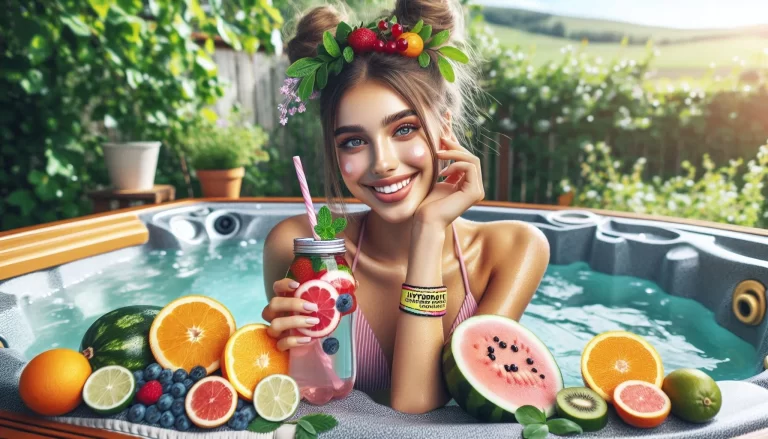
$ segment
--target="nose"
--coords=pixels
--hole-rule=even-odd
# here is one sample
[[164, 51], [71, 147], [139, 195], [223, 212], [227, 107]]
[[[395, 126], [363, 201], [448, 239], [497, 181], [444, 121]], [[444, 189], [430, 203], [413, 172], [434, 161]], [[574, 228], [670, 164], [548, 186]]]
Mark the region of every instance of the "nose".
[[380, 139], [375, 142], [373, 150], [373, 165], [372, 172], [376, 175], [386, 175], [398, 169], [399, 161], [393, 144], [386, 139]]

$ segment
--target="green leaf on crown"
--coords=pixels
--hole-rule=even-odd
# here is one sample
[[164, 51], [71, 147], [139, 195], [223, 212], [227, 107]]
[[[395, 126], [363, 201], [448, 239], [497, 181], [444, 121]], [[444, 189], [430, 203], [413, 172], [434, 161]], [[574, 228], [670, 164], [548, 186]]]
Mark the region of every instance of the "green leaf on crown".
[[352, 28], [345, 22], [341, 21], [337, 26], [336, 31], [336, 39], [339, 41], [347, 41], [348, 35], [352, 32]]
[[438, 46], [444, 43], [449, 39], [450, 35], [450, 30], [444, 30], [434, 35], [430, 41], [426, 44], [425, 48], [430, 48]]
[[344, 58], [340, 57], [339, 56], [329, 67], [334, 74], [337, 75], [341, 72], [343, 66]]
[[455, 75], [454, 70], [452, 66], [448, 60], [444, 57], [438, 54], [438, 67], [441, 74], [448, 82], [453, 83], [455, 80]]
[[418, 57], [418, 61], [421, 67], [424, 68], [428, 67], [432, 58], [429, 55], [426, 51], [423, 51]]
[[390, 21], [390, 23], [395, 24], [397, 24], [398, 23], [397, 18], [396, 16], [393, 16]]
[[419, 34], [423, 27], [424, 23], [422, 19], [420, 19], [413, 27], [410, 32], [416, 33]]
[[422, 29], [418, 33], [420, 37], [421, 37], [423, 41], [426, 41], [431, 37], [432, 33], [432, 26], [430, 25], [424, 25]]
[[298, 93], [299, 98], [304, 102], [308, 102], [309, 98], [313, 91], [315, 82], [315, 72], [309, 75], [303, 78], [299, 86]]
[[323, 45], [329, 55], [335, 58], [339, 57], [341, 55], [341, 51], [339, 46], [333, 36], [329, 31], [325, 31], [323, 35]]
[[468, 63], [469, 59], [467, 55], [457, 48], [450, 46], [444, 46], [437, 50], [444, 56], [453, 60], [464, 64]]
[[317, 71], [317, 76], [316, 78], [319, 89], [324, 89], [327, 84], [328, 76], [328, 64], [323, 64]]
[[286, 71], [287, 76], [296, 78], [305, 77], [310, 75], [314, 75], [315, 71], [322, 65], [322, 61], [314, 58], [305, 57], [298, 60], [291, 65]]
[[354, 52], [351, 46], [347, 46], [343, 51], [343, 55], [345, 60], [347, 63], [351, 63], [353, 61], [354, 57]]

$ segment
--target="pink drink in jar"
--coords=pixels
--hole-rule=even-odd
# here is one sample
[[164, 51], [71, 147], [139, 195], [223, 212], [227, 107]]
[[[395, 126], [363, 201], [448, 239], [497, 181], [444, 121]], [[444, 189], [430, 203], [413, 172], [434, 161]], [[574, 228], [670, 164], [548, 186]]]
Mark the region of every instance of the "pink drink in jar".
[[300, 283], [293, 296], [319, 304], [319, 311], [300, 315], [320, 318], [320, 323], [311, 328], [293, 330], [292, 334], [299, 337], [312, 336], [310, 343], [290, 349], [289, 374], [298, 384], [302, 398], [311, 404], [322, 405], [334, 399], [344, 399], [353, 389], [356, 373], [353, 324], [357, 305], [355, 296], [356, 282], [349, 266], [344, 258], [345, 244], [343, 239], [317, 240], [310, 238], [295, 238], [294, 243], [294, 259], [286, 275]]

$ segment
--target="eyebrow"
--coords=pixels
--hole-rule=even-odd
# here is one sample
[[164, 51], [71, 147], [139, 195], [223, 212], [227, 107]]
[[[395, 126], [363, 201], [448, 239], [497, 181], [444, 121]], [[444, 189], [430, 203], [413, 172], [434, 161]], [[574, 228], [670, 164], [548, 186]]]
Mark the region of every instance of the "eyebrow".
[[[407, 117], [416, 115], [415, 111], [411, 109], [408, 109], [389, 115], [383, 119], [382, 124], [381, 122], [382, 127], [393, 123], [399, 120]], [[356, 133], [365, 132], [364, 128], [360, 125], [348, 125], [337, 128], [334, 132], [334, 136], [346, 133]]]

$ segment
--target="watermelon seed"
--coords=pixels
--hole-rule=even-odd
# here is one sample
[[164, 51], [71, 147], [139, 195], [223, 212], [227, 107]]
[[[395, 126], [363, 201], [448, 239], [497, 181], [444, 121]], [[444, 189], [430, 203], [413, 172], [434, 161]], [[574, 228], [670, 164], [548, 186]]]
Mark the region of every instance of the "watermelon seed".
[[533, 373], [537, 373], [537, 369], [536, 368], [532, 368], [531, 370]]
[[504, 367], [505, 371], [510, 372], [510, 370], [511, 370], [509, 365], [504, 365]]
[[527, 358], [526, 360], [527, 364], [531, 365], [535, 362], [530, 358]]
[[494, 353], [494, 348], [490, 346], [488, 346], [488, 349], [487, 347], [489, 353]]
[[492, 361], [495, 361], [496, 358], [494, 354], [493, 353], [489, 353], [488, 356]]
[[543, 379], [545, 379], [545, 375], [544, 374], [540, 374], [540, 378]]
[[499, 344], [499, 345], [502, 349], [506, 348], [507, 344], [505, 342], [501, 341]]
[[519, 348], [515, 345], [513, 344], [511, 347], [512, 351], [514, 352], [518, 352]]
[[494, 342], [499, 342], [499, 338], [498, 336], [494, 336], [493, 338]]
[[510, 371], [517, 372], [518, 370], [518, 366], [514, 364], [512, 364], [510, 368], [512, 370]]

